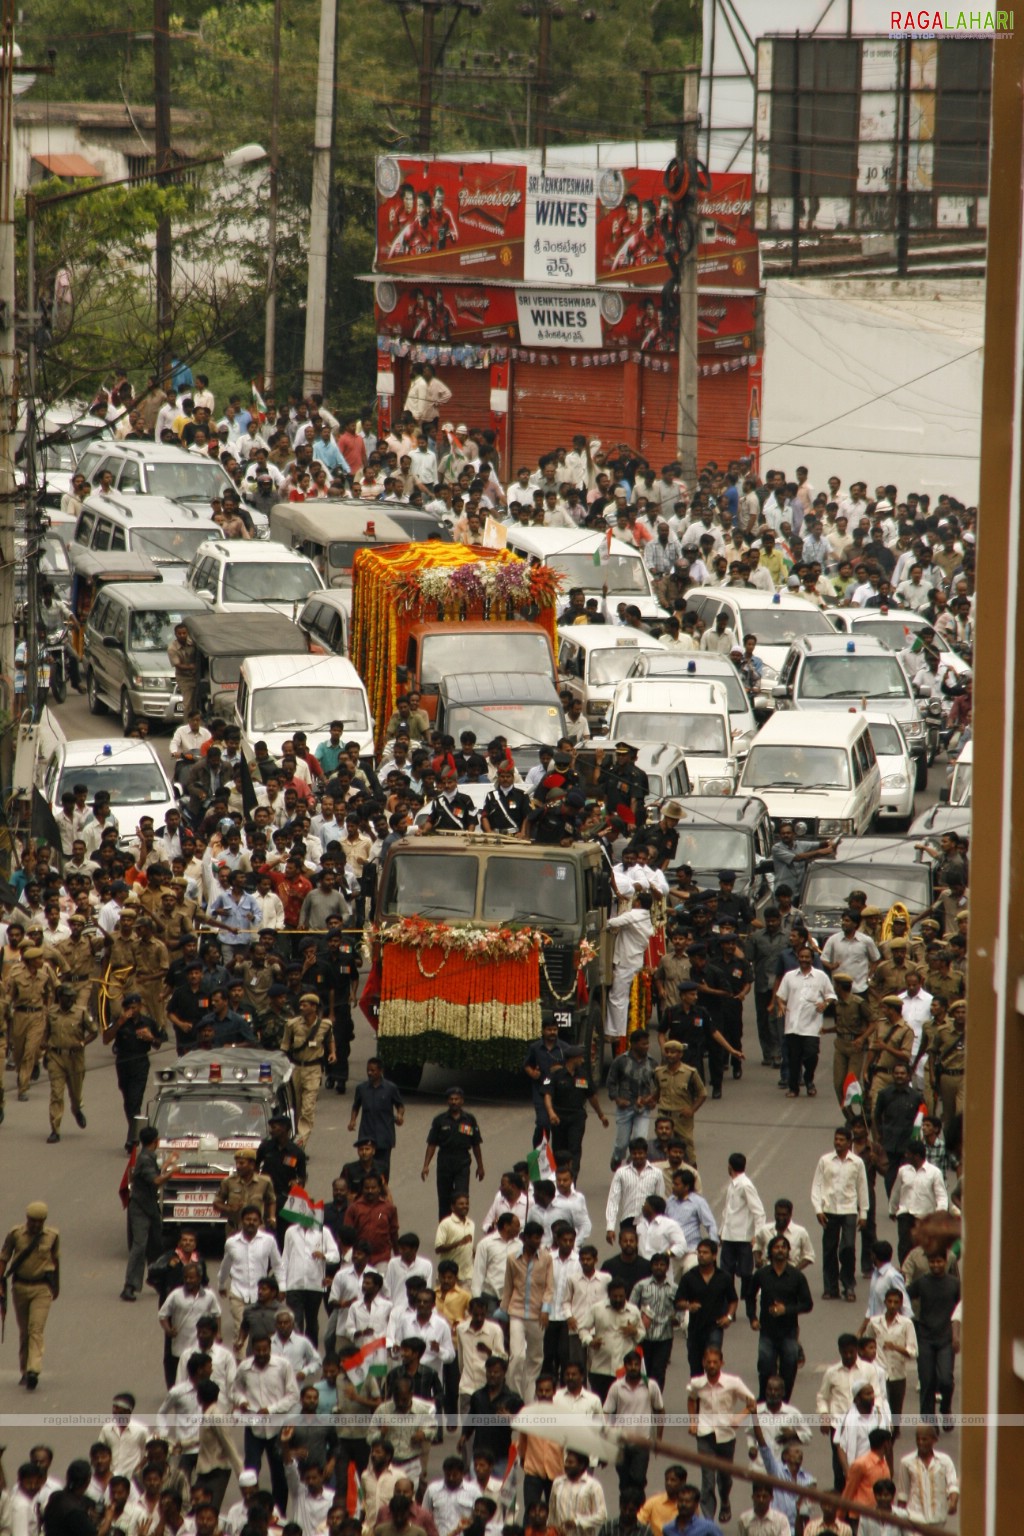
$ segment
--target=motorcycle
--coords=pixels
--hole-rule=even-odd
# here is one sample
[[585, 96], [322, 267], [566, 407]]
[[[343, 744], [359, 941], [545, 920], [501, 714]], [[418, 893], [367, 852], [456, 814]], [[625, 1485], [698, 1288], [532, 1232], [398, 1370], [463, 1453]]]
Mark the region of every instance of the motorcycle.
[[933, 698], [928, 701], [924, 707], [923, 714], [926, 733], [926, 754], [929, 767], [933, 765], [942, 749], [948, 740], [946, 725], [945, 711], [941, 700]]
[[67, 653], [69, 634], [67, 625], [46, 635], [45, 654], [49, 669], [49, 688], [55, 703], [62, 704], [67, 699], [70, 668]]

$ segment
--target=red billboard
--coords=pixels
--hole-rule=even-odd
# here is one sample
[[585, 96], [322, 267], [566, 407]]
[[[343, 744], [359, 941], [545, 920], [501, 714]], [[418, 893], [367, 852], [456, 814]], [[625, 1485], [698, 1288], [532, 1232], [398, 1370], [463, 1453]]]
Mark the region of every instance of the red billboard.
[[386, 156], [377, 160], [377, 239], [376, 270], [454, 276], [522, 278], [525, 210], [525, 167], [450, 160], [410, 160]]
[[672, 205], [665, 192], [663, 171], [655, 169], [601, 171], [598, 184], [597, 254], [596, 273], [598, 282], [635, 283], [650, 286], [663, 284], [671, 274], [665, 258], [666, 231], [670, 224]]
[[698, 284], [702, 287], [728, 288], [750, 292], [756, 291], [760, 285], [758, 238], [752, 227], [752, 178], [748, 174], [730, 173], [713, 173], [711, 190], [699, 197]]
[[468, 341], [508, 340], [517, 336], [517, 323], [515, 289], [484, 285], [433, 285], [427, 282], [421, 286], [383, 281], [376, 284], [377, 334], [428, 344], [444, 345]]

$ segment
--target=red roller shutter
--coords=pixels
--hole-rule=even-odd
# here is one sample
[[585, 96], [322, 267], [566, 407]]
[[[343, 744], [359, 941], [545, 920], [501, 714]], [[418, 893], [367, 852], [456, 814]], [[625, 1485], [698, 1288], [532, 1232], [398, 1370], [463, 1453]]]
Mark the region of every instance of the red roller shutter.
[[624, 419], [625, 371], [629, 364], [583, 367], [581, 356], [573, 368], [565, 354], [556, 365], [514, 361], [511, 365], [511, 442], [510, 477], [520, 465], [536, 466], [539, 456], [558, 446], [570, 447], [573, 434], [580, 433], [601, 439], [606, 445], [630, 440], [631, 427]]
[[[491, 420], [490, 403], [490, 368], [435, 367], [435, 375], [452, 391], [452, 400], [441, 410], [439, 422], [450, 421], [455, 425], [464, 424], [468, 427], [488, 428]], [[395, 421], [400, 415], [409, 387], [411, 372], [410, 359], [395, 359]]]
[[713, 459], [723, 470], [730, 460], [742, 457], [750, 451], [748, 435], [749, 385], [747, 368], [700, 379], [698, 387], [698, 455], [701, 465]]
[[655, 371], [644, 366], [641, 371], [641, 421], [640, 452], [658, 473], [665, 463], [675, 460], [677, 451], [677, 383], [676, 360], [672, 357], [669, 372]]

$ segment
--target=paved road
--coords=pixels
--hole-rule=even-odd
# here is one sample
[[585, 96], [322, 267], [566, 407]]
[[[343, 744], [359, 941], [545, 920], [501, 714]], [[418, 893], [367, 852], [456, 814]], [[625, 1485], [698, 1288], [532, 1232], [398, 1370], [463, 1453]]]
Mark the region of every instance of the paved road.
[[[132, 1389], [143, 1412], [155, 1409], [162, 1397], [161, 1340], [152, 1292], [132, 1307], [118, 1301], [125, 1261], [125, 1221], [116, 1190], [124, 1167], [124, 1123], [110, 1057], [98, 1042], [91, 1047], [85, 1099], [88, 1128], [81, 1132], [66, 1116], [62, 1143], [47, 1146], [47, 1084], [34, 1085], [29, 1103], [15, 1102], [8, 1073], [7, 1117], [0, 1134], [0, 1223], [5, 1231], [30, 1199], [45, 1199], [62, 1236], [64, 1287], [47, 1329], [47, 1355], [40, 1387], [31, 1400], [19, 1386], [13, 1312], [0, 1358], [0, 1435], [9, 1477], [32, 1443], [43, 1438], [55, 1446], [59, 1463], [88, 1448], [93, 1432], [18, 1421], [27, 1408], [38, 1414], [105, 1414], [115, 1390]], [[767, 1211], [781, 1195], [794, 1199], [796, 1220], [817, 1232], [808, 1198], [816, 1158], [829, 1148], [838, 1113], [831, 1092], [831, 1044], [825, 1042], [816, 1100], [788, 1101], [775, 1086], [776, 1074], [757, 1065], [756, 1035], [751, 1018], [746, 1031], [754, 1059], [740, 1083], [726, 1082], [723, 1100], [706, 1104], [699, 1117], [697, 1144], [705, 1192], [717, 1214], [722, 1209], [729, 1152], [743, 1150]], [[469, 1107], [478, 1114], [483, 1129], [486, 1182], [473, 1186], [472, 1212], [479, 1221], [494, 1192], [500, 1172], [529, 1151], [532, 1120], [526, 1091], [515, 1097], [506, 1080], [485, 1074], [460, 1074]], [[393, 1168], [393, 1187], [402, 1226], [419, 1230], [428, 1247], [433, 1236], [434, 1190], [418, 1179], [426, 1129], [454, 1076], [431, 1068], [411, 1105]], [[821, 1301], [820, 1265], [808, 1272], [816, 1307], [801, 1329], [807, 1362], [798, 1379], [794, 1402], [811, 1411], [820, 1371], [837, 1357], [836, 1335], [858, 1324], [866, 1291], [860, 1286], [861, 1305]], [[350, 1100], [324, 1093], [310, 1147], [312, 1191], [328, 1197], [330, 1179], [350, 1153], [346, 1126]], [[581, 1181], [597, 1234], [603, 1232], [612, 1133], [589, 1121]], [[756, 1335], [750, 1331], [742, 1314], [726, 1340], [727, 1366], [756, 1388]], [[677, 1412], [685, 1408], [686, 1352], [679, 1347], [669, 1377], [668, 1408]], [[69, 735], [99, 734], [82, 701], [72, 700], [62, 713]], [[372, 1032], [360, 1019], [353, 1054], [353, 1072], [360, 1071], [373, 1046]], [[827, 1483], [830, 1470], [825, 1442], [815, 1438], [808, 1456], [808, 1467]], [[895, 1239], [895, 1226], [882, 1216], [879, 1231]], [[940, 769], [932, 774], [936, 789], [943, 779]], [[736, 1512], [750, 1506], [740, 1494]]]

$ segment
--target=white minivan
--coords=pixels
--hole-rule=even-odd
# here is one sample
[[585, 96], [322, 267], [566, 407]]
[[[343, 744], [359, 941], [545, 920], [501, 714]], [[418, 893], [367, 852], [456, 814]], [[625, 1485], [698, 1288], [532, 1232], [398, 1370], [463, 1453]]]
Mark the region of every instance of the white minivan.
[[606, 534], [586, 529], [572, 530], [508, 524], [507, 529], [507, 547], [524, 559], [552, 567], [564, 578], [563, 601], [572, 589], [581, 588], [586, 595], [605, 602], [607, 618], [611, 619], [620, 603], [637, 607], [644, 621], [663, 619], [668, 615], [654, 592], [649, 571], [639, 550], [613, 537], [609, 542]]
[[867, 834], [881, 801], [881, 777], [867, 718], [861, 711], [808, 710], [775, 712], [754, 739], [741, 774], [737, 793], [757, 796], [766, 804], [775, 825], [792, 820], [801, 835], [832, 837]]
[[687, 682], [629, 678], [616, 687], [609, 724], [610, 740], [638, 745], [653, 742], [675, 745], [684, 753], [687, 770], [695, 795], [732, 795], [735, 786], [737, 770], [726, 691], [722, 682]]
[[611, 707], [615, 688], [633, 669], [638, 657], [651, 652], [666, 653], [660, 640], [641, 631], [616, 625], [578, 625], [558, 626], [558, 663], [559, 685], [582, 701], [587, 722], [592, 731], [602, 725]]
[[251, 758], [256, 741], [264, 741], [271, 756], [278, 758], [282, 744], [297, 730], [305, 731], [310, 751], [329, 738], [331, 721], [337, 720], [343, 723], [342, 741], [358, 741], [361, 758], [373, 755], [373, 724], [365, 688], [352, 663], [342, 657], [280, 654], [245, 659], [241, 667], [235, 706], [235, 720], [241, 731], [241, 749]]

